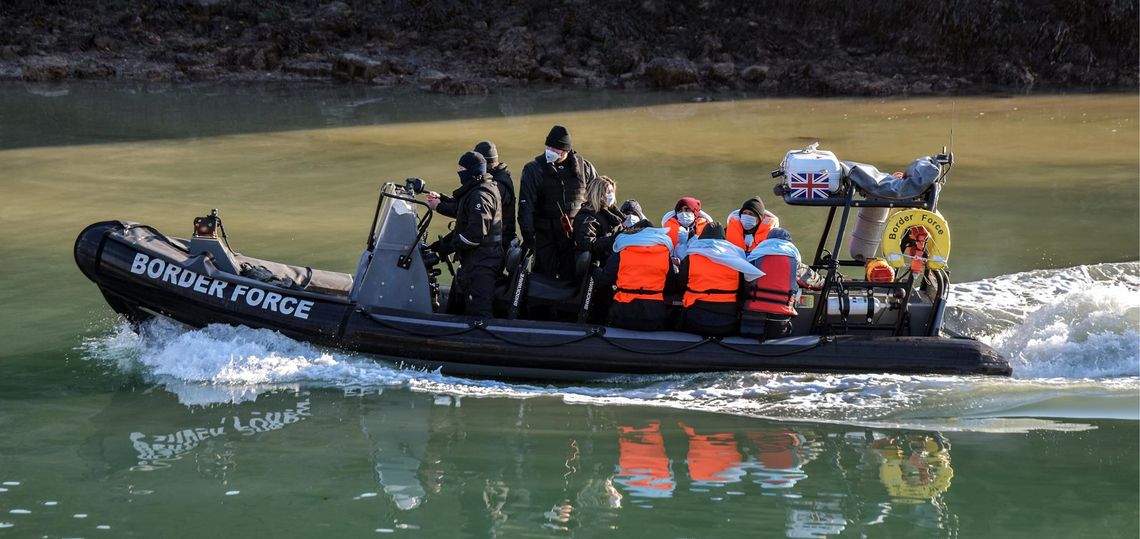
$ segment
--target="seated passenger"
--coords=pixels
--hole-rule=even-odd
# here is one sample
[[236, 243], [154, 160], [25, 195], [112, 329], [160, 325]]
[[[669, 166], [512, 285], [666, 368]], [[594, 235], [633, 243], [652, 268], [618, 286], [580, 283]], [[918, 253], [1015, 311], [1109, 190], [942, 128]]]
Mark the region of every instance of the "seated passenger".
[[780, 226], [778, 217], [766, 210], [762, 200], [757, 196], [746, 200], [740, 209], [731, 213], [726, 220], [726, 239], [730, 242], [744, 250], [746, 254], [750, 252], [761, 242], [765, 240], [770, 230]]
[[724, 231], [719, 223], [712, 223], [705, 227], [699, 238], [689, 242], [685, 256], [681, 263], [678, 282], [684, 285], [682, 330], [709, 336], [726, 336], [736, 333], [738, 326], [738, 296], [742, 282], [754, 281], [762, 275], [761, 271], [746, 261], [744, 251], [724, 239]]
[[691, 239], [695, 239], [704, 229], [707, 224], [712, 221], [711, 217], [701, 210], [701, 202], [697, 198], [685, 196], [676, 203], [674, 211], [666, 213], [662, 219], [662, 227], [667, 228], [669, 236], [674, 246], [674, 256], [679, 259], [683, 257], [684, 245]]
[[647, 219], [642, 210], [640, 203], [634, 199], [628, 199], [620, 206], [620, 212], [623, 217], [622, 229], [630, 228], [642, 220]]
[[622, 328], [646, 331], [661, 329], [670, 313], [670, 307], [665, 301], [664, 292], [672, 286], [674, 279], [674, 269], [671, 262], [672, 243], [665, 229], [651, 227], [649, 220], [643, 220], [620, 233], [614, 243], [614, 251], [603, 268], [596, 274], [596, 282], [601, 288], [617, 286], [609, 312], [609, 325]]
[[591, 252], [592, 260], [603, 266], [613, 250], [613, 245], [616, 234], [620, 232], [623, 219], [616, 206], [616, 181], [606, 176], [600, 176], [588, 185], [586, 196], [586, 201], [573, 220], [574, 241], [576, 253]]
[[741, 316], [740, 331], [743, 336], [754, 337], [763, 340], [789, 336], [792, 330], [791, 320], [797, 313], [795, 306], [800, 291], [801, 283], [810, 282], [817, 284], [820, 279], [812, 270], [800, 262], [800, 253], [792, 242], [790, 233], [781, 228], [774, 228], [769, 233], [767, 239], [759, 244], [748, 256], [749, 261], [764, 274], [748, 287]]

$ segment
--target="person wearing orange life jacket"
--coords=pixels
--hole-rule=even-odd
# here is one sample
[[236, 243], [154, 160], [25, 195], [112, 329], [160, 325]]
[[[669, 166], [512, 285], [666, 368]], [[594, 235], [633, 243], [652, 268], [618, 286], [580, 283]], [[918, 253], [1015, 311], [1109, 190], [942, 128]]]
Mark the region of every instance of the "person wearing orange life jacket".
[[664, 295], [673, 288], [676, 270], [671, 261], [672, 243], [665, 228], [652, 228], [649, 220], [643, 220], [618, 234], [613, 246], [614, 253], [607, 259], [606, 266], [595, 273], [595, 282], [601, 289], [616, 287], [609, 310], [609, 324], [616, 327], [636, 330], [651, 331], [660, 329], [669, 316], [671, 308], [666, 302]]
[[747, 253], [751, 252], [761, 242], [766, 239], [770, 230], [779, 227], [779, 218], [766, 209], [759, 196], [746, 200], [740, 209], [731, 213], [726, 220], [726, 240], [741, 248]]
[[748, 287], [741, 315], [740, 328], [741, 336], [771, 339], [789, 336], [792, 330], [791, 320], [797, 313], [795, 306], [801, 286], [816, 288], [820, 285], [821, 277], [800, 262], [800, 253], [792, 242], [790, 233], [780, 227], [770, 231], [767, 239], [759, 244], [747, 257], [749, 262], [765, 274]]
[[678, 282], [684, 284], [682, 329], [707, 336], [726, 336], [736, 333], [738, 326], [738, 298], [742, 283], [756, 280], [764, 274], [761, 270], [747, 262], [743, 250], [725, 240], [722, 226], [715, 222], [706, 226], [698, 239], [689, 242], [680, 266]]
[[666, 228], [674, 247], [674, 256], [679, 259], [683, 257], [684, 247], [688, 241], [697, 238], [708, 223], [713, 221], [711, 216], [701, 210], [701, 200], [687, 196], [678, 200], [673, 211], [665, 214], [662, 219], [662, 227]]

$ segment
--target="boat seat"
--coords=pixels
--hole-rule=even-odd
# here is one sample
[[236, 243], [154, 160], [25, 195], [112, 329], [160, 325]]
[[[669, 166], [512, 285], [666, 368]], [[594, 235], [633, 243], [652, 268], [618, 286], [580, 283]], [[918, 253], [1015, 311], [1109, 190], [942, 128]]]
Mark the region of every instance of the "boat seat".
[[504, 269], [507, 274], [513, 277], [521, 264], [523, 257], [523, 249], [515, 242], [509, 247], [504, 256]]
[[578, 282], [574, 281], [557, 280], [548, 276], [530, 273], [527, 283], [527, 300], [537, 300], [560, 303], [573, 301], [577, 298], [580, 287]]

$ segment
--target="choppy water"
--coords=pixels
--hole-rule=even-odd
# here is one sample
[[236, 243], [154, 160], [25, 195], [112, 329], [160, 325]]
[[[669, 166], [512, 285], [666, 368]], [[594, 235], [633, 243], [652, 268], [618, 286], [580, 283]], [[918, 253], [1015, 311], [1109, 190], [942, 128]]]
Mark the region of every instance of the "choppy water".
[[[757, 537], [1137, 537], [1140, 533], [1140, 143], [1135, 96], [1053, 96], [1007, 99], [839, 100], [745, 100], [694, 104], [672, 94], [520, 94], [461, 99], [350, 88], [126, 88], [80, 85], [51, 89], [0, 84], [0, 228], [5, 229], [0, 285], [0, 537], [199, 536], [292, 536], [553, 537], [566, 536]], [[70, 260], [71, 241], [84, 225], [107, 218], [136, 219], [179, 234], [205, 208], [221, 206], [232, 239], [246, 254], [346, 271], [356, 260], [380, 180], [417, 175], [446, 186], [456, 154], [491, 136], [516, 170], [554, 121], [570, 125], [577, 147], [652, 212], [667, 210], [682, 191], [700, 196], [716, 216], [770, 185], [764, 177], [785, 150], [819, 140], [845, 158], [900, 165], [947, 142], [952, 127], [958, 162], [940, 204], [954, 231], [954, 290], [947, 329], [976, 336], [1012, 360], [1013, 378], [761, 373], [641, 377], [600, 384], [522, 384], [444, 376], [293, 341], [272, 332], [220, 326], [194, 330], [156, 320], [136, 334], [115, 317]], [[801, 242], [818, 234], [820, 214], [771, 204]]]

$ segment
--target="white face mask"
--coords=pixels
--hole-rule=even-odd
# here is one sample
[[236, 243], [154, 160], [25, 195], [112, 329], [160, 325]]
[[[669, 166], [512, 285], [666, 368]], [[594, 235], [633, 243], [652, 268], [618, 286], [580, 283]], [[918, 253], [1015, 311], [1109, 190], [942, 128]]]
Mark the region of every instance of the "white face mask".
[[623, 228], [630, 228], [636, 224], [640, 220], [634, 215], [627, 215], [623, 223]]
[[553, 163], [557, 161], [561, 158], [561, 154], [551, 149], [547, 148], [544, 153], [546, 159], [548, 163]]
[[606, 194], [605, 201], [607, 206], [613, 206], [616, 201], [616, 195], [613, 191]]
[[740, 220], [741, 224], [745, 230], [750, 230], [756, 227], [759, 223], [759, 218], [755, 216], [746, 214], [740, 216]]
[[694, 213], [690, 212], [682, 212], [675, 214], [678, 221], [682, 226], [687, 227], [691, 226], [695, 222], [695, 217]]

